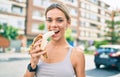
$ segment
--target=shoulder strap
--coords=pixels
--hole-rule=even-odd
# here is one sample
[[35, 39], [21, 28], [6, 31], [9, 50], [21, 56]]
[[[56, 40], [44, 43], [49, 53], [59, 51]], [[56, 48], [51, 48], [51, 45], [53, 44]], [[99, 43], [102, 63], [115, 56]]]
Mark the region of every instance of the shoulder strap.
[[70, 57], [72, 50], [73, 47], [70, 47], [68, 52], [67, 57]]

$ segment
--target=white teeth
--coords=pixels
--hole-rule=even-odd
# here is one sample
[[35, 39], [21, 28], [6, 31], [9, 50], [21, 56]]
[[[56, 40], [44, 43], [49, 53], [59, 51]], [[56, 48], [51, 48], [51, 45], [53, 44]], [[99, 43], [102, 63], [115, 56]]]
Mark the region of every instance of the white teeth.
[[60, 30], [53, 30], [54, 32], [58, 32]]

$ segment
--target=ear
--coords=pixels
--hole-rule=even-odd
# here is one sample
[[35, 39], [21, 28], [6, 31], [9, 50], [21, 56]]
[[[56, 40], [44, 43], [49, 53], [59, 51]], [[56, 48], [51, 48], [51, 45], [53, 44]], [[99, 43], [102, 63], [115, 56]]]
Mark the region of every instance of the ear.
[[72, 21], [67, 21], [66, 30], [69, 26], [70, 28], [71, 22]]

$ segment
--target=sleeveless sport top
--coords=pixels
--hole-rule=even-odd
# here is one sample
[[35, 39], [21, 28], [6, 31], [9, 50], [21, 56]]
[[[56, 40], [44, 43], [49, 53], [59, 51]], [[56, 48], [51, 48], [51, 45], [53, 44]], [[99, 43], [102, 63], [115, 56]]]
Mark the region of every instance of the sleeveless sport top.
[[36, 77], [74, 77], [75, 72], [74, 71], [70, 58], [71, 52], [72, 52], [72, 48], [71, 46], [64, 60], [60, 62], [54, 63], [49, 63], [43, 62], [41, 59], [40, 62], [38, 64], [38, 69], [36, 73]]

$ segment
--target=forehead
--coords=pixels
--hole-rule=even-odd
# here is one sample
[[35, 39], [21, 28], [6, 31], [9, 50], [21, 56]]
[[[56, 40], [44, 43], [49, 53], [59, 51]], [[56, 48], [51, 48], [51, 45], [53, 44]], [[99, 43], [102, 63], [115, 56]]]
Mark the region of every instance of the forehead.
[[65, 18], [65, 14], [60, 10], [56, 8], [49, 10], [46, 15], [46, 17], [54, 18], [58, 17]]

